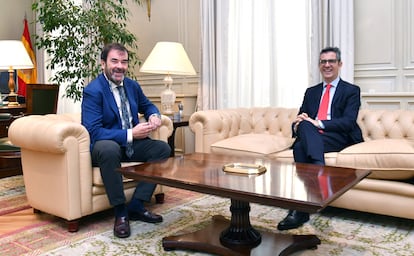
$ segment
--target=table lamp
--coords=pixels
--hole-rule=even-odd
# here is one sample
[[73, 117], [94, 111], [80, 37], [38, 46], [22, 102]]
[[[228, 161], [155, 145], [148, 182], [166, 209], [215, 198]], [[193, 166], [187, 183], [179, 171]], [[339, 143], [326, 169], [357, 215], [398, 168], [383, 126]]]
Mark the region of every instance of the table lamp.
[[13, 106], [18, 105], [17, 99], [17, 95], [15, 91], [14, 70], [27, 69], [33, 69], [33, 64], [22, 42], [17, 40], [0, 40], [0, 70], [8, 70], [9, 74], [9, 78], [8, 85], [10, 91], [8, 99], [9, 103], [8, 106]]
[[140, 70], [140, 72], [161, 74], [166, 74], [164, 81], [166, 89], [161, 92], [161, 102], [163, 114], [169, 115], [173, 114], [173, 107], [175, 102], [176, 94], [171, 88], [173, 81], [171, 75], [195, 75], [196, 73], [181, 43], [173, 42], [158, 42], [153, 49], [145, 61]]

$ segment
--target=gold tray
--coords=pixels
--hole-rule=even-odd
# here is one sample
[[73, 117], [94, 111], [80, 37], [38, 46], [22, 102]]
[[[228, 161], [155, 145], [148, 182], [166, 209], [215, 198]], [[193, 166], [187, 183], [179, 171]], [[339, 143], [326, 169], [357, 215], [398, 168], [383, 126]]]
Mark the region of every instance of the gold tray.
[[235, 163], [231, 163], [223, 166], [223, 171], [226, 172], [242, 174], [250, 175], [253, 174], [260, 174], [266, 172], [266, 168], [264, 166], [255, 164]]

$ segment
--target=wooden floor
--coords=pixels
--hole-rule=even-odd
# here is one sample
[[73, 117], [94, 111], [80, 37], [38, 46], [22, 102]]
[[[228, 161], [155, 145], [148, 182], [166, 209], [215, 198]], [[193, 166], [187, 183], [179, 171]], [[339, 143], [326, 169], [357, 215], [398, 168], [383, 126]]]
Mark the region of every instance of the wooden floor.
[[50, 220], [57, 217], [55, 217], [47, 214], [39, 213], [34, 214], [32, 208], [27, 209], [0, 216], [0, 236], [9, 233], [19, 231], [23, 227], [35, 224], [46, 220]]
[[[46, 220], [50, 220], [57, 217], [55, 217], [47, 214], [39, 213], [34, 214], [33, 208], [27, 209], [15, 212], [0, 216], [0, 236], [9, 233], [14, 232], [18, 232], [22, 228], [26, 226], [35, 224]], [[0, 178], [2, 178], [22, 174], [21, 169], [16, 171], [11, 169], [10, 170], [1, 168], [0, 174]], [[1, 165], [1, 156], [0, 158], [0, 167]]]

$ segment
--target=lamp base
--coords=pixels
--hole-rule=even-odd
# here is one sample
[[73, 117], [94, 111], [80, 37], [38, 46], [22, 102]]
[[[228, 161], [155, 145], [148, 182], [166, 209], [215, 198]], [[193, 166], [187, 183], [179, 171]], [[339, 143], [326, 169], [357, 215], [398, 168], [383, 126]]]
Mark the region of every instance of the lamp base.
[[172, 79], [170, 76], [167, 76], [164, 80], [166, 83], [166, 89], [161, 92], [161, 97], [162, 113], [166, 115], [173, 115], [174, 113], [173, 109], [175, 102], [176, 97], [176, 93], [171, 89]]
[[8, 69], [9, 74], [9, 78], [8, 85], [10, 93], [9, 92], [8, 99], [8, 106], [18, 106], [19, 104], [17, 100], [17, 95], [14, 90], [15, 90], [14, 73], [14, 71], [11, 66], [9, 70]]
[[162, 114], [169, 116], [173, 116], [174, 114], [175, 113], [171, 110], [164, 110], [163, 109]]
[[18, 106], [19, 104], [17, 98], [17, 94], [13, 92], [11, 92], [8, 96], [8, 106]]

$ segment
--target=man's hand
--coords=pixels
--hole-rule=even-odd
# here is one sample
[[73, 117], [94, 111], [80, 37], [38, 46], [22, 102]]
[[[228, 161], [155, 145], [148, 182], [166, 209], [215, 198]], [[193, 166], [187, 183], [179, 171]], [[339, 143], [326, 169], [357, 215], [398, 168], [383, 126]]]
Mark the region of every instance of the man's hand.
[[300, 113], [296, 118], [294, 128], [295, 133], [297, 130], [297, 128], [300, 122], [304, 121], [308, 121], [312, 123], [314, 126], [319, 128], [319, 124], [317, 120], [310, 118], [307, 113]]
[[140, 139], [148, 137], [152, 131], [156, 130], [157, 128], [161, 126], [161, 120], [159, 116], [160, 115], [151, 115], [149, 118], [148, 122], [144, 123], [140, 123], [134, 127], [133, 128], [132, 130], [133, 138], [138, 139]]
[[161, 126], [161, 120], [159, 116], [160, 115], [154, 115], [156, 114], [152, 115], [149, 118], [149, 123], [154, 127], [153, 131], [154, 130]]
[[136, 139], [142, 139], [148, 137], [152, 131], [156, 129], [158, 127], [156, 127], [152, 124], [149, 122], [145, 122], [147, 123], [140, 123], [134, 127], [132, 129], [133, 138]]
[[295, 133], [297, 130], [297, 128], [300, 122], [302, 122], [302, 121], [307, 119], [308, 117], [307, 113], [303, 113], [299, 114], [296, 118], [294, 124], [295, 122], [294, 128]]
[[319, 126], [319, 122], [316, 120], [311, 118], [307, 118], [306, 121], [308, 121], [312, 123], [315, 127], [320, 128]]

